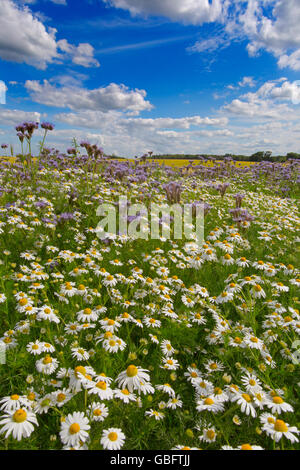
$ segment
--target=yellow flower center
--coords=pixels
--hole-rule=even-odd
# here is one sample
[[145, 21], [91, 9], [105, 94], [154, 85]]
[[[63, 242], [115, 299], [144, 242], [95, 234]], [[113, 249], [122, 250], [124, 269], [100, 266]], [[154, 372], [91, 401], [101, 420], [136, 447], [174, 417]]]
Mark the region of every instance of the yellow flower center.
[[66, 396], [64, 393], [59, 393], [57, 396], [57, 401], [59, 402], [63, 402], [65, 400]]
[[208, 439], [212, 440], [215, 436], [215, 432], [212, 430], [208, 430], [206, 434], [207, 434]]
[[46, 356], [43, 360], [43, 364], [46, 364], [44, 365], [52, 363], [52, 358], [50, 356]]
[[76, 434], [80, 431], [80, 425], [77, 423], [73, 423], [69, 428], [70, 435], [71, 434], [73, 435]]
[[98, 409], [95, 409], [93, 412], [94, 416], [101, 416], [102, 414], [102, 410]]
[[16, 411], [13, 416], [13, 420], [18, 423], [21, 423], [25, 421], [27, 417], [27, 412], [25, 410], [21, 409], [20, 409]]
[[103, 381], [99, 381], [96, 385], [96, 387], [100, 389], [105, 390], [107, 389], [107, 384]]
[[241, 446], [241, 450], [253, 450], [251, 445], [249, 444], [242, 444]]
[[278, 396], [274, 396], [276, 397], [273, 397], [273, 403], [278, 404], [282, 404], [284, 402], [282, 398]]
[[14, 394], [10, 397], [12, 401], [13, 399], [15, 401], [19, 399], [19, 395], [15, 394]]
[[128, 377], [133, 377], [137, 375], [138, 373], [138, 369], [135, 365], [131, 365], [127, 367], [126, 373]]
[[214, 404], [214, 400], [210, 398], [206, 398], [204, 401], [204, 404], [207, 405], [212, 405]]
[[111, 441], [115, 441], [119, 438], [118, 437], [117, 433], [113, 432], [112, 432], [108, 434], [108, 439]]
[[245, 400], [246, 401], [249, 403], [252, 401], [251, 397], [247, 394], [245, 393], [243, 394], [242, 395], [242, 396]]
[[107, 331], [106, 333], [105, 331], [104, 338], [106, 339], [110, 338], [114, 335], [109, 331]]
[[79, 373], [83, 375], [87, 374], [86, 373], [86, 371], [85, 367], [81, 366], [77, 366], [74, 370], [75, 371], [75, 375], [78, 379], [79, 377], [78, 373], [79, 375]]
[[123, 389], [121, 392], [123, 393], [121, 394], [128, 395], [129, 395], [129, 391], [127, 389]]
[[274, 427], [275, 431], [284, 433], [288, 431], [288, 428], [283, 420], [279, 420], [279, 419], [275, 421]]

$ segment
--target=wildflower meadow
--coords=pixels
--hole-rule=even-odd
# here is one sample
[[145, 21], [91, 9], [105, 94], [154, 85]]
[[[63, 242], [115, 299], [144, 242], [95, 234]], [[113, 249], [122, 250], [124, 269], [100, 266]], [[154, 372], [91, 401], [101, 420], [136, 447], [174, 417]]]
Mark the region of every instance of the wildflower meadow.
[[[102, 149], [87, 142], [77, 142], [65, 153], [45, 146], [47, 134], [56, 131], [51, 123], [25, 122], [16, 127], [22, 151], [12, 159], [0, 159], [0, 281], [0, 448], [35, 450], [156, 450], [299, 449], [300, 348], [299, 197], [299, 161], [291, 159], [285, 163], [266, 162], [236, 166], [229, 157], [221, 162], [162, 166], [150, 160], [119, 160], [107, 157]], [[194, 222], [197, 205], [202, 207], [203, 236], [200, 240], [197, 233], [174, 237], [175, 215], [166, 211], [171, 204], [190, 205]], [[114, 231], [99, 234], [99, 207], [110, 205], [118, 216], [120, 198], [126, 198], [126, 225], [135, 228], [135, 236], [121, 231], [118, 218]], [[162, 213], [156, 220], [162, 232], [157, 238], [151, 237], [148, 209], [153, 202], [161, 208]], [[39, 150], [33, 155], [31, 146], [38, 126], [45, 132]], [[2, 156], [8, 150], [3, 145]], [[133, 210], [142, 205], [145, 210]]]

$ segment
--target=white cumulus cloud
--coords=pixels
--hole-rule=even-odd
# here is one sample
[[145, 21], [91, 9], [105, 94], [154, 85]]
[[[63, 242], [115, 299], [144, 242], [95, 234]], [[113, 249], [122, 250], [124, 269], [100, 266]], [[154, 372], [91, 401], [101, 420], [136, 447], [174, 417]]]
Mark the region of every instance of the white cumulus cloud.
[[91, 90], [78, 87], [71, 87], [67, 86], [57, 87], [45, 79], [43, 82], [27, 80], [25, 84], [26, 89], [28, 90], [33, 101], [50, 106], [68, 108], [75, 110], [98, 110], [103, 112], [116, 111], [122, 111], [132, 115], [136, 115], [145, 110], [149, 110], [153, 108], [150, 102], [145, 99], [146, 95], [145, 90], [136, 89], [131, 90], [123, 84], [119, 84], [112, 83], [107, 86]]
[[139, 0], [103, 0], [108, 4], [121, 9], [128, 10], [133, 15], [141, 14], [146, 15], [163, 16], [175, 21], [196, 25], [220, 20], [222, 17], [224, 5], [228, 3], [223, 0]]

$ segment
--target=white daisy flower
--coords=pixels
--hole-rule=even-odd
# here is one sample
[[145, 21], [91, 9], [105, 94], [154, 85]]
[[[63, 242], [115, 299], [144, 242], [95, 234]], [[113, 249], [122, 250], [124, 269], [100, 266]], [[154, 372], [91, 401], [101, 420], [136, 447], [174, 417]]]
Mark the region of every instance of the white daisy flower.
[[68, 446], [75, 446], [79, 444], [79, 442], [85, 442], [89, 437], [88, 430], [89, 432], [90, 427], [88, 418], [85, 416], [83, 412], [75, 412], [66, 416], [61, 423], [61, 430], [59, 434], [61, 439], [62, 443]]
[[5, 437], [6, 439], [11, 433], [13, 438], [19, 441], [24, 437], [26, 438], [30, 436], [34, 430], [34, 425], [38, 426], [38, 423], [35, 414], [27, 409], [20, 408], [13, 411], [7, 412], [3, 415], [0, 421], [0, 426], [3, 425], [0, 431], [0, 435], [5, 433]]
[[108, 429], [103, 431], [102, 436], [100, 442], [104, 449], [107, 450], [120, 450], [124, 444], [125, 440], [125, 435], [120, 428], [110, 428]]

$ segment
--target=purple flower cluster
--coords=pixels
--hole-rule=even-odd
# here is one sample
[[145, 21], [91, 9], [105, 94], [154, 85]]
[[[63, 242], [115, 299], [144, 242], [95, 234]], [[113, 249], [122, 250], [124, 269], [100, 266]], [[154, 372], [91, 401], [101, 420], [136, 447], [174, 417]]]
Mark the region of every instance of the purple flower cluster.
[[163, 187], [166, 193], [167, 197], [169, 203], [180, 203], [182, 188], [181, 184], [174, 181], [164, 185]]

